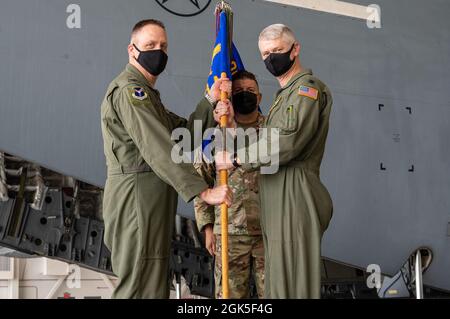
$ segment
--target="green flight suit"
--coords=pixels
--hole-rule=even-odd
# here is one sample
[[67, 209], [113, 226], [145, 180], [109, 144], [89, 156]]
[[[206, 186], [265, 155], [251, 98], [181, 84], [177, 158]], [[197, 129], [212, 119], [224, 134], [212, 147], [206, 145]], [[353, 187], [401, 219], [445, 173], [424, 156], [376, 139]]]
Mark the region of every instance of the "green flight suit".
[[[279, 170], [274, 174], [261, 174], [260, 179], [261, 209], [261, 220], [265, 250], [265, 298], [320, 298], [321, 264], [321, 242], [323, 234], [328, 226], [332, 216], [332, 199], [320, 179], [320, 167], [327, 138], [332, 100], [330, 91], [320, 80], [313, 76], [311, 70], [305, 70], [293, 77], [286, 86], [278, 91], [265, 123], [265, 128], [279, 128]], [[248, 170], [259, 168], [267, 160], [263, 158], [253, 163], [246, 163], [242, 166]], [[270, 145], [270, 138], [259, 140]]]
[[158, 91], [153, 89], [141, 73], [129, 63], [125, 69], [109, 86], [101, 108], [102, 130], [108, 175], [104, 191], [103, 214], [105, 225], [105, 244], [112, 252], [112, 268], [120, 281], [113, 294], [113, 298], [169, 298], [169, 257], [172, 232], [177, 205], [177, 192], [186, 201], [190, 201], [208, 186], [195, 170], [192, 164], [175, 164], [171, 158], [171, 152], [175, 142], [171, 140], [171, 131], [178, 127], [193, 128], [193, 120], [198, 119], [202, 120], [203, 128], [214, 126], [213, 109], [209, 102], [204, 98], [188, 121], [168, 111], [162, 104]]

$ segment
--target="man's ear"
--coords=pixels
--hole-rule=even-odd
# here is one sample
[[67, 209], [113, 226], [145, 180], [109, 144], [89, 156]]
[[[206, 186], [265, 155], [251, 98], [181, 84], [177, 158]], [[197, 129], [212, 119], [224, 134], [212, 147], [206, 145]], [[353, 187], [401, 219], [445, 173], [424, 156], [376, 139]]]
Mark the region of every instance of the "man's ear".
[[137, 51], [133, 45], [133, 44], [130, 43], [127, 48], [127, 49], [129, 56], [129, 57], [133, 58], [137, 58], [138, 52], [135, 51]]
[[294, 46], [294, 54], [295, 58], [297, 56], [299, 56], [301, 50], [301, 46], [299, 42], [296, 42]]
[[129, 44], [127, 48], [128, 54], [130, 57], [133, 56], [133, 50], [134, 48], [132, 44]]

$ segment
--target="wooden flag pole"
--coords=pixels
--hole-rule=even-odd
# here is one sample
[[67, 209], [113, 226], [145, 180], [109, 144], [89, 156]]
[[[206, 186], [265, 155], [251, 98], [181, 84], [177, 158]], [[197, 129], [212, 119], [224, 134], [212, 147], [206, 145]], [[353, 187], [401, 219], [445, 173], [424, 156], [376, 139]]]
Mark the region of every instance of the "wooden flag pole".
[[[222, 202], [221, 207], [221, 235], [222, 273], [222, 289], [223, 299], [229, 299], [229, 281], [228, 272], [229, 274], [228, 263], [228, 208], [226, 204]], [[228, 117], [229, 116], [225, 115], [220, 118], [220, 126], [222, 129], [223, 145], [224, 150], [226, 146], [226, 129], [228, 121]], [[228, 170], [219, 170], [220, 181], [220, 185], [228, 185]], [[224, 101], [228, 99], [227, 92], [225, 91], [221, 91], [221, 101]], [[221, 78], [226, 78], [227, 76], [225, 72], [221, 73]]]
[[[229, 299], [229, 285], [228, 240], [228, 208], [226, 204], [222, 202], [221, 207], [221, 241], [222, 279], [222, 299]], [[218, 33], [220, 21], [220, 12], [225, 12], [228, 20], [228, 44], [231, 57], [232, 37], [232, 24], [233, 16], [231, 6], [223, 0], [217, 3], [215, 12], [216, 18], [216, 37]], [[228, 120], [228, 116], [225, 115], [220, 118], [220, 126], [222, 130], [222, 140], [223, 150], [226, 150], [226, 131]], [[219, 185], [228, 185], [228, 170], [219, 170]], [[229, 98], [226, 91], [221, 91], [220, 100], [223, 102]], [[221, 79], [227, 78], [226, 72], [221, 72]]]

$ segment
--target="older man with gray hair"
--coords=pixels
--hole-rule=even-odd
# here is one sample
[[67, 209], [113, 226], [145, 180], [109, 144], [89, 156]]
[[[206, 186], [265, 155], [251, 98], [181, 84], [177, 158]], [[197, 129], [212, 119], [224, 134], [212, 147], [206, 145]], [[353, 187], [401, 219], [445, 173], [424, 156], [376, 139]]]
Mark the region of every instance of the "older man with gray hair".
[[[320, 179], [320, 167], [327, 138], [332, 100], [330, 91], [324, 83], [314, 76], [311, 70], [302, 67], [299, 57], [301, 47], [294, 34], [287, 26], [280, 24], [273, 24], [264, 29], [259, 36], [259, 50], [266, 66], [270, 73], [277, 78], [280, 87], [264, 124], [265, 128], [275, 128], [279, 130], [279, 149], [275, 157], [270, 153], [270, 159], [277, 158], [279, 169], [275, 174], [267, 175], [262, 174], [260, 179], [261, 220], [265, 249], [265, 298], [320, 298], [321, 262], [321, 243], [322, 237], [331, 220], [333, 208], [331, 197]], [[219, 152], [216, 156], [216, 165], [218, 169], [231, 168], [239, 165], [248, 170], [258, 169], [269, 161], [261, 157], [255, 162], [247, 163], [244, 159], [226, 152]], [[218, 109], [226, 108], [231, 115], [233, 109], [222, 103]], [[270, 139], [262, 137], [258, 143], [269, 143]]]

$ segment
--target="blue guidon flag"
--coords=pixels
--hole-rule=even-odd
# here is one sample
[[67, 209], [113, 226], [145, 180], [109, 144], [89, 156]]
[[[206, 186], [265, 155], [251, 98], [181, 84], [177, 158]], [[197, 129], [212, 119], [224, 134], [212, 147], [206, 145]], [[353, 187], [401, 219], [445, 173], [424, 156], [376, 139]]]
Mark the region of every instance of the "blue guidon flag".
[[[230, 52], [228, 42], [228, 35], [227, 18], [225, 12], [221, 12], [219, 16], [219, 26], [215, 43], [212, 55], [211, 67], [206, 87], [206, 91], [209, 93], [215, 81], [220, 78], [222, 73], [226, 73], [228, 78], [231, 79], [233, 75], [242, 70], [245, 70], [243, 63], [237, 49], [232, 42], [231, 59], [230, 58]], [[202, 149], [204, 150], [211, 143], [215, 136], [210, 136], [202, 141]]]
[[219, 28], [217, 34], [216, 40], [212, 55], [212, 59], [210, 73], [208, 77], [208, 82], [206, 86], [206, 90], [208, 94], [215, 81], [220, 78], [222, 73], [225, 72], [228, 78], [232, 80], [232, 75], [244, 69], [244, 66], [236, 47], [232, 43], [231, 60], [230, 57], [230, 53], [227, 34], [228, 30], [227, 25], [227, 20], [225, 12], [221, 12], [219, 18]]

